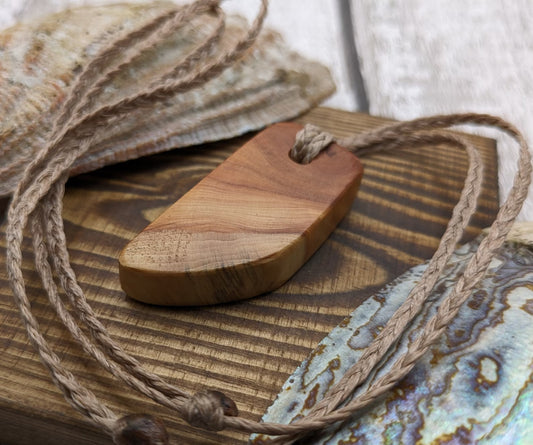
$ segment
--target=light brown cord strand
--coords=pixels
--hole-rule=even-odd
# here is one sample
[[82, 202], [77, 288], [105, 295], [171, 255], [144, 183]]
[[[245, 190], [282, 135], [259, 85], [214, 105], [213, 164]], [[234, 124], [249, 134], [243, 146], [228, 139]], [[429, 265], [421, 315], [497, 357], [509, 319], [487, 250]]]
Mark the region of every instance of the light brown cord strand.
[[[67, 169], [72, 163], [91, 143], [86, 139], [94, 136], [94, 128], [86, 128], [84, 133], [78, 133], [74, 135], [76, 140], [85, 139], [77, 148], [78, 152], [74, 153], [70, 149], [67, 155], [56, 150], [57, 145], [67, 136], [68, 130], [78, 129], [83, 123], [75, 123], [73, 127], [63, 131], [63, 135], [48, 145], [45, 151], [45, 155], [53, 152], [55, 157], [47, 164], [43, 164], [44, 156], [32, 165], [32, 169], [27, 170], [25, 177], [33, 180], [33, 191], [25, 190], [26, 194], [36, 193], [36, 189], [40, 189], [38, 200], [45, 193], [47, 188], [46, 184], [50, 184], [57, 180], [58, 173]], [[234, 62], [253, 42], [262, 24], [266, 11], [266, 3], [263, 2], [259, 17], [254, 23], [248, 34], [229, 52], [201, 72], [202, 78], [191, 81], [190, 76], [186, 80], [171, 84], [173, 89], [184, 90], [189, 89], [210, 79]], [[87, 119], [95, 119], [96, 127], [104, 127], [108, 122], [107, 113], [112, 113], [115, 106], [107, 106], [104, 111], [99, 110], [96, 115], [92, 114]], [[157, 100], [164, 98], [163, 91], [156, 89], [158, 96], [151, 97], [152, 91], [142, 92], [133, 98], [127, 98], [126, 102], [135, 103], [135, 99], [142, 96], [144, 102], [150, 99]], [[24, 188], [25, 180], [23, 177], [12, 202], [16, 202], [21, 189]], [[34, 174], [40, 163], [44, 165], [36, 180]], [[105, 114], [104, 118], [99, 121], [96, 118], [100, 114]], [[117, 115], [112, 115], [112, 119], [117, 119]], [[15, 209], [13, 203], [10, 209]], [[125, 101], [120, 101], [118, 105]]]
[[[50, 184], [56, 180], [61, 172], [70, 168], [73, 162], [89, 148], [96, 136], [96, 131], [104, 129], [129, 111], [148, 106], [157, 101], [164, 100], [168, 95], [187, 91], [201, 85], [215, 77], [241, 57], [244, 53], [254, 42], [260, 30], [267, 11], [267, 0], [262, 0], [260, 12], [247, 33], [232, 49], [205, 67], [177, 81], [167, 81], [161, 86], [141, 92], [134, 96], [125, 98], [111, 105], [107, 105], [86, 116], [81, 122], [76, 122], [70, 127], [61, 132], [62, 136], [57, 138], [47, 145], [41, 158], [34, 162], [21, 179], [20, 184], [25, 184], [25, 178], [33, 178], [33, 182], [24, 193], [34, 195], [39, 199], [45, 194]], [[68, 142], [69, 138], [75, 141], [82, 140], [76, 150], [72, 149], [67, 154], [57, 149], [59, 144]], [[18, 198], [21, 187], [17, 187], [14, 198]], [[46, 163], [46, 157], [53, 153], [53, 157]], [[39, 163], [45, 166], [39, 171]], [[23, 197], [22, 200], [29, 201], [29, 197]], [[14, 209], [13, 204], [9, 209]]]
[[[367, 347], [355, 365], [347, 371], [337, 384], [329, 390], [326, 396], [310, 410], [305, 418], [318, 417], [331, 412], [342, 402], [365, 380], [387, 351], [397, 340], [408, 324], [420, 310], [442, 272], [454, 249], [476, 208], [476, 203], [481, 191], [482, 179], [482, 161], [478, 150], [464, 139], [451, 134], [435, 132], [417, 132], [413, 134], [406, 133], [393, 142], [395, 147], [415, 147], [416, 145], [443, 144], [457, 145], [468, 153], [469, 167], [461, 195], [435, 253], [424, 272], [406, 300], [391, 318], [375, 340]], [[312, 150], [315, 157], [321, 151], [315, 146]], [[285, 443], [286, 439], [280, 438], [271, 443]], [[315, 129], [311, 129], [313, 142], [316, 142]], [[298, 139], [301, 140], [307, 137], [304, 131]], [[389, 148], [385, 143], [382, 149]]]
[[[84, 299], [83, 293], [77, 284], [74, 273], [70, 267], [62, 223], [61, 214], [61, 206], [63, 181], [59, 181], [53, 188], [52, 198], [46, 197], [43, 199], [51, 210], [56, 210], [53, 217], [45, 218], [43, 223], [48, 225], [46, 231], [54, 242], [50, 254], [54, 258], [55, 268], [69, 297], [76, 308], [79, 317], [90, 329], [92, 335], [104, 349], [106, 354], [123, 366], [136, 377], [144, 381], [170, 397], [183, 397], [188, 395], [179, 389], [167, 384], [157, 376], [146, 373], [137, 361], [128, 355], [117, 345], [112, 342], [110, 337], [91, 311], [90, 307]], [[201, 45], [188, 56], [176, 67], [176, 71], [187, 69], [193, 61], [201, 59], [199, 52], [206, 52], [216, 39], [211, 35], [205, 44]], [[184, 18], [189, 19], [195, 8], [190, 8], [180, 15], [174, 13], [173, 18], [177, 25], [182, 23]], [[66, 103], [66, 108], [72, 108], [76, 104], [72, 100]], [[79, 94], [79, 88], [75, 87], [77, 100], [85, 99]], [[164, 33], [159, 31], [158, 35], [166, 36], [170, 30], [166, 29]], [[113, 55], [115, 51], [105, 50], [104, 53]], [[223, 27], [217, 24], [217, 32], [221, 32]], [[104, 79], [109, 78], [109, 73], [104, 73]], [[84, 76], [88, 80], [84, 83], [91, 82], [90, 77]], [[94, 91], [94, 87], [88, 92], [88, 96]], [[128, 376], [121, 376], [126, 382]], [[116, 47], [118, 43], [113, 43], [112, 48]], [[205, 3], [212, 6], [213, 1]], [[123, 63], [120, 67], [124, 68], [127, 64]], [[71, 111], [77, 112], [79, 107]], [[102, 84], [101, 79], [96, 85]], [[101, 362], [92, 352], [91, 354]], [[123, 44], [125, 38], [120, 40]], [[66, 120], [64, 124], [70, 124]]]
[[[179, 65], [171, 69], [163, 75], [161, 79], [167, 81], [171, 79], [180, 79], [192, 70], [199, 66], [213, 50], [213, 49], [220, 41], [225, 29], [225, 15], [223, 10], [219, 6], [212, 8], [216, 12], [218, 18], [217, 23], [211, 34], [198, 46], [188, 55], [187, 55]], [[152, 89], [157, 87], [158, 81], [153, 81], [149, 88]]]
[[[78, 78], [76, 78], [69, 95], [64, 102], [54, 123], [49, 139], [53, 140], [58, 137], [58, 131], [64, 131], [68, 124], [77, 116], [77, 112], [82, 108], [85, 102], [87, 89], [91, 88], [91, 80], [94, 76], [104, 74], [102, 81], [107, 80], [106, 71], [109, 75], [117, 69], [113, 69], [117, 61], [120, 61], [125, 48], [131, 48], [129, 53], [133, 59], [137, 47], [136, 42], [146, 45], [143, 39], [151, 34], [169, 18], [168, 12], [164, 12], [142, 27], [120, 37], [104, 49], [93, 59], [88, 64]], [[46, 149], [38, 153], [38, 159], [30, 162], [36, 163], [40, 157], [45, 157]], [[29, 161], [24, 158], [20, 160], [21, 164]], [[0, 170], [0, 176], [9, 170]]]
[[[89, 133], [74, 150], [69, 150], [65, 153], [55, 148], [61, 148], [61, 138], [55, 143], [49, 144], [40, 160], [32, 165], [33, 169], [39, 172], [36, 177], [29, 168], [26, 173], [26, 179], [22, 180], [12, 201], [8, 214], [7, 242], [8, 246], [8, 266], [10, 279], [15, 296], [18, 303], [30, 337], [58, 385], [63, 391], [68, 400], [78, 409], [110, 431], [109, 424], [116, 422], [116, 416], [102, 405], [75, 380], [71, 374], [66, 372], [55, 355], [49, 351], [49, 347], [39, 331], [38, 324], [31, 313], [31, 309], [26, 296], [21, 268], [21, 253], [20, 244], [22, 240], [22, 231], [28, 222], [28, 218], [40, 199], [45, 195], [51, 184], [58, 180], [80, 154], [87, 150], [94, 135]], [[266, 2], [263, 2], [260, 15], [246, 36], [228, 53], [209, 65], [209, 69], [201, 71], [204, 79], [198, 79], [194, 85], [200, 84], [215, 76], [239, 57], [253, 42], [262, 24], [266, 11]], [[191, 88], [193, 85], [190, 81], [183, 89]], [[68, 143], [63, 145], [63, 149], [70, 148]], [[181, 87], [178, 81], [173, 87]], [[47, 158], [52, 152], [54, 157]], [[68, 128], [63, 134], [68, 134]], [[156, 100], [162, 98], [161, 94]]]
[[[92, 102], [102, 90], [102, 86], [117, 70], [126, 68], [136, 57], [152, 47], [159, 41], [165, 38], [172, 29], [178, 28], [185, 22], [195, 15], [215, 7], [218, 2], [213, 0], [199, 0], [179, 10], [168, 12], [156, 17], [149, 23], [119, 38], [108, 45], [93, 59], [89, 63], [81, 73], [72, 86], [71, 91], [64, 103], [55, 122], [46, 148], [39, 153], [36, 159], [32, 161], [26, 172], [25, 177], [32, 178], [34, 171], [38, 171], [40, 165], [53, 150], [65, 137], [69, 131], [80, 126], [87, 117], [78, 115], [81, 110], [90, 106]], [[134, 47], [117, 67], [114, 63], [115, 58], [120, 60], [125, 47]], [[24, 176], [16, 188], [14, 196], [25, 186]], [[101, 107], [91, 112], [93, 116], [101, 113]], [[185, 59], [178, 66], [191, 63], [191, 60]], [[157, 32], [157, 25], [165, 27], [161, 32]], [[146, 42], [142, 39], [149, 37]], [[214, 10], [219, 11], [216, 7]], [[213, 42], [209, 41], [209, 45]]]
[[[274, 429], [278, 430], [280, 429], [276, 428]], [[281, 424], [280, 427], [283, 427]], [[236, 418], [235, 420], [237, 420]], [[253, 429], [253, 426], [252, 427]], [[270, 429], [270, 428], [269, 427], [269, 429]]]
[[[153, 48], [171, 34], [181, 28], [197, 15], [212, 11], [217, 15], [217, 23], [212, 33], [199, 45], [181, 60], [179, 64], [157, 79], [153, 81], [149, 88], [155, 88], [163, 80], [173, 76], [175, 81], [204, 59], [221, 37], [224, 31], [225, 23], [225, 15], [219, 6], [220, 0], [201, 0], [174, 11], [169, 16], [167, 12], [154, 20], [156, 23], [166, 18], [161, 27], [154, 29], [151, 23], [140, 29], [111, 44], [98, 58], [105, 69], [104, 73], [99, 73], [96, 67], [86, 74], [85, 78], [91, 88], [85, 93], [85, 97], [80, 96], [74, 103], [79, 103], [78, 107], [70, 114], [75, 114], [79, 118], [81, 113], [89, 109], [101, 92], [104, 85], [113, 75], [127, 69], [140, 55]], [[115, 67], [106, 65], [121, 53], [124, 47], [128, 48], [133, 43], [133, 49], [123, 61]], [[142, 40], [142, 35], [145, 31], [151, 33], [148, 39]], [[73, 127], [72, 122], [64, 124]], [[97, 78], [91, 87], [90, 82]], [[91, 111], [98, 114], [98, 109]], [[136, 40], [140, 44], [135, 44]]]
[[[94, 394], [78, 384], [74, 376], [62, 366], [60, 360], [52, 350], [42, 335], [37, 321], [33, 315], [30, 304], [27, 298], [16, 298], [17, 302], [31, 342], [38, 351], [42, 361], [49, 370], [55, 383], [62, 391], [66, 399], [77, 409], [109, 432], [117, 417], [112, 411], [98, 401]], [[25, 287], [22, 274], [14, 270], [9, 276], [13, 292], [25, 296]], [[21, 264], [20, 244], [8, 249], [7, 263]]]
[[[266, 12], [266, 1], [263, 1], [257, 18], [246, 35], [233, 49], [205, 65], [197, 67], [218, 39], [223, 27], [219, 20], [212, 34], [170, 72], [179, 79], [169, 79], [168, 74], [137, 95], [91, 111], [93, 97], [114, 70], [124, 68], [139, 54], [183, 21], [183, 11], [170, 13], [172, 17], [158, 17], [138, 34], [132, 33], [122, 42], [132, 47], [125, 59], [113, 68], [104, 60], [117, 49], [112, 44], [102, 52], [108, 55], [81, 74], [80, 89], [71, 93], [52, 133], [51, 140], [26, 172], [17, 189], [8, 213], [7, 245], [8, 269], [14, 295], [30, 338], [57, 385], [72, 405], [112, 435], [117, 444], [128, 444], [125, 434], [128, 423], [124, 418], [119, 421], [115, 415], [65, 369], [42, 335], [27, 298], [21, 266], [22, 258], [21, 245], [24, 227], [30, 222], [34, 231], [34, 243], [36, 262], [46, 292], [63, 322], [86, 351], [100, 362], [105, 368], [137, 390], [177, 412], [192, 424], [207, 429], [218, 430], [226, 427], [244, 431], [275, 435], [288, 435], [308, 432], [348, 418], [357, 410], [373, 400], [393, 385], [411, 369], [414, 363], [438, 337], [483, 275], [494, 252], [502, 243], [525, 198], [531, 173], [531, 163], [524, 139], [515, 128], [501, 120], [490, 116], [469, 114], [426, 118], [407, 123], [394, 124], [348, 141], [353, 149], [364, 150], [395, 147], [407, 143], [454, 143], [464, 147], [473, 161], [461, 198], [427, 275], [398, 315], [392, 318], [386, 329], [388, 333], [366, 352], [364, 363], [356, 364], [332, 395], [328, 395], [312, 415], [289, 425], [256, 422], [235, 416], [236, 412], [218, 392], [200, 392], [192, 397], [145, 370], [113, 341], [88, 304], [69, 263], [61, 216], [61, 203], [66, 175], [73, 162], [90, 147], [96, 135], [111, 123], [119, 120], [132, 109], [149, 105], [172, 94], [199, 86], [215, 76], [241, 56], [256, 38]], [[506, 131], [518, 140], [521, 147], [518, 174], [508, 199], [500, 211], [492, 228], [452, 292], [445, 300], [426, 328], [409, 347], [407, 353], [394, 364], [389, 373], [372, 384], [368, 390], [343, 406], [338, 407], [367, 376], [382, 355], [401, 333], [409, 319], [416, 313], [427, 296], [475, 207], [475, 200], [480, 188], [479, 159], [470, 146], [454, 136], [427, 131], [464, 123], [473, 123], [493, 125]], [[52, 274], [52, 265], [80, 321], [87, 326], [95, 343], [86, 335], [63, 304]], [[189, 11], [204, 11], [219, 4], [214, 1], [196, 2]], [[312, 160], [311, 143], [304, 141], [300, 148], [302, 159]], [[317, 130], [312, 138], [323, 146], [334, 139]], [[294, 436], [280, 438], [277, 443], [292, 443]], [[101, 72], [93, 68], [99, 64], [106, 68]]]
[[[62, 286], [75, 309], [78, 317], [89, 329], [92, 336], [104, 350], [104, 354], [123, 367], [136, 378], [168, 398], [172, 399], [190, 397], [187, 393], [174, 386], [170, 385], [158, 376], [147, 372], [136, 359], [130, 356], [117, 344], [111, 338], [92, 310], [76, 280], [75, 274], [70, 265], [62, 221], [61, 213], [64, 182], [55, 184], [43, 205], [45, 214], [42, 218], [43, 227], [49, 238], [47, 245], [49, 255], [53, 260], [55, 270], [61, 281]], [[126, 381], [129, 375], [111, 371], [118, 377]], [[177, 405], [173, 402], [165, 402], [165, 404], [175, 409]], [[74, 338], [78, 338], [76, 334], [69, 328]], [[99, 361], [94, 352], [88, 352]], [[144, 388], [136, 388], [142, 393]]]
[[[108, 361], [105, 354], [93, 345], [76, 323], [60, 299], [58, 290], [53, 279], [50, 265], [48, 261], [47, 254], [56, 259], [61, 253], [56, 248], [53, 233], [49, 231], [48, 221], [57, 218], [56, 209], [47, 204], [56, 203], [52, 200], [51, 202], [45, 201], [36, 211], [39, 217], [32, 219], [32, 229], [37, 270], [41, 277], [45, 291], [52, 305], [63, 323], [87, 353], [95, 358], [107, 371], [120, 378], [133, 388], [164, 405], [173, 409], [182, 410], [182, 406], [180, 402], [187, 394], [183, 392], [173, 391], [165, 386], [166, 393], [158, 388], [160, 381], [150, 379], [149, 375], [142, 374], [139, 364], [134, 362], [132, 366], [125, 368], [130, 372], [124, 372], [116, 363], [116, 355], [125, 360], [120, 354], [123, 350], [109, 352], [109, 350], [104, 351], [114, 359], [114, 361]], [[65, 275], [60, 275], [63, 286], [68, 285], [68, 279]], [[78, 316], [84, 321], [84, 318], [76, 306]], [[174, 401], [168, 398], [182, 398]], [[45, 234], [49, 236], [45, 240]]]
[[[393, 385], [409, 371], [417, 360], [442, 333], [445, 328], [457, 312], [460, 306], [470, 294], [484, 274], [496, 249], [500, 247], [514, 220], [520, 211], [521, 205], [526, 196], [529, 183], [531, 179], [531, 158], [524, 138], [513, 126], [496, 117], [484, 115], [464, 114], [466, 115], [438, 116], [431, 118], [425, 118], [407, 123], [393, 124], [391, 131], [388, 126], [369, 135], [365, 134], [354, 138], [350, 148], [376, 145], [382, 137], [385, 142], [390, 141], [396, 145], [401, 143], [408, 131], [416, 131], [433, 126], [439, 128], [464, 122], [495, 126], [515, 137], [520, 145], [520, 158], [518, 170], [511, 193], [499, 213], [489, 233], [480, 246], [451, 293], [443, 302], [439, 308], [437, 314], [433, 317], [415, 342], [409, 346], [408, 352], [396, 363], [388, 374], [377, 381], [363, 394], [342, 408], [332, 411], [347, 396], [367, 377], [369, 372], [361, 371], [366, 367], [362, 363], [366, 353], [361, 358], [333, 390], [337, 388], [338, 396], [329, 401], [329, 394], [325, 398], [329, 403], [319, 403], [317, 416], [322, 415], [322, 420], [329, 419], [344, 420], [354, 412], [373, 400]], [[385, 337], [384, 343], [390, 345], [396, 340], [398, 333], [390, 323], [400, 320], [404, 317], [410, 320], [413, 314], [402, 313], [405, 302], [387, 324], [374, 343], [380, 342]], [[270, 443], [292, 443], [298, 436], [275, 439]], [[387, 347], [372, 361], [376, 363], [386, 351]], [[311, 128], [311, 140], [317, 140], [315, 130]], [[416, 287], [409, 296], [408, 301], [413, 298]], [[352, 383], [348, 380], [353, 376], [357, 377]], [[394, 139], [393, 132], [401, 135]], [[328, 412], [333, 412], [332, 416], [324, 416]], [[319, 154], [315, 146], [312, 152]], [[303, 421], [315, 416], [312, 414]], [[421, 278], [419, 285], [426, 279]], [[465, 199], [463, 194], [460, 203]]]
[[[156, 376], [143, 373], [141, 369], [142, 378], [148, 379], [150, 384], [154, 385], [160, 389], [164, 387], [165, 392], [169, 393], [174, 397], [187, 395], [186, 393], [168, 385], [166, 385]], [[139, 364], [131, 359], [131, 358], [119, 353], [118, 355], [121, 355], [119, 362], [123, 365], [127, 366], [130, 372], [134, 372], [139, 371]], [[103, 327], [93, 324], [91, 327], [93, 334], [96, 332], [102, 332]], [[107, 335], [96, 337], [102, 345], [102, 340], [105, 344], [107, 342], [101, 339], [107, 339], [108, 346], [110, 338]], [[120, 349], [116, 345], [112, 345], [108, 350], [112, 355]], [[190, 58], [186, 58], [179, 68], [183, 69], [182, 65], [185, 63], [191, 64]], [[85, 314], [87, 313], [80, 310], [79, 314]], [[88, 318], [86, 316], [83, 320], [87, 322]], [[59, 274], [62, 278], [66, 274], [60, 274]], [[93, 316], [92, 321], [96, 320]], [[117, 359], [116, 354], [113, 358]], [[68, 264], [68, 256], [66, 261]], [[80, 305], [76, 308], [80, 309]], [[222, 29], [219, 26], [218, 29]], [[196, 54], [199, 51], [195, 51]], [[124, 352], [120, 350], [121, 353]]]
[[[390, 372], [377, 381], [365, 392], [344, 406], [319, 418], [304, 418], [285, 426], [277, 424], [264, 424], [255, 431], [273, 435], [303, 433], [322, 428], [337, 422], [346, 420], [358, 410], [374, 400], [390, 388], [410, 370], [418, 358], [426, 352], [429, 347], [439, 336], [446, 324], [455, 316], [458, 309], [482, 277], [495, 252], [502, 244], [525, 199], [531, 178], [531, 157], [525, 139], [512, 125], [494, 116], [473, 114], [463, 114], [421, 119], [406, 123], [393, 125], [393, 131], [397, 131], [400, 136], [408, 129], [441, 128], [450, 125], [469, 123], [494, 126], [508, 133], [516, 139], [520, 146], [520, 157], [518, 163], [518, 171], [514, 181], [514, 185], [506, 201], [502, 207], [486, 238], [482, 242], [477, 252], [466, 267], [463, 279], [458, 282], [433, 319], [418, 340], [409, 346], [408, 353], [394, 364]], [[380, 133], [386, 143], [394, 139], [389, 127], [380, 130], [367, 138], [366, 134], [355, 137], [358, 149], [368, 143], [372, 146], [379, 143]], [[241, 427], [246, 428], [253, 427], [250, 423], [237, 418], [226, 418], [227, 424], [237, 428]], [[293, 443], [290, 437], [272, 441], [265, 439], [264, 443]], [[439, 312], [449, 310], [445, 317]]]
[[[75, 274], [70, 265], [61, 214], [64, 181], [59, 180], [52, 188], [48, 195], [43, 198], [42, 203], [46, 209], [46, 216], [42, 219], [45, 231], [48, 235], [49, 256], [53, 259], [54, 268], [66, 293], [75, 309], [77, 317], [89, 328], [92, 336], [100, 346], [105, 354], [112, 360], [123, 367], [135, 377], [163, 394], [164, 405], [175, 409], [182, 406], [175, 401], [169, 402], [166, 398], [190, 397], [187, 393], [169, 384], [156, 375], [148, 372], [141, 367], [137, 360], [130, 356], [115, 342], [111, 338], [92, 310], [76, 280]], [[92, 347], [84, 346], [84, 349], [103, 365], [108, 370], [134, 388], [145, 394], [146, 390], [130, 383], [129, 376], [123, 374], [115, 368], [110, 368], [108, 364], [102, 362], [102, 358], [92, 351]], [[78, 335], [68, 323], [64, 322], [76, 339]], [[57, 303], [51, 302], [57, 311]], [[42, 260], [36, 262], [37, 267]]]

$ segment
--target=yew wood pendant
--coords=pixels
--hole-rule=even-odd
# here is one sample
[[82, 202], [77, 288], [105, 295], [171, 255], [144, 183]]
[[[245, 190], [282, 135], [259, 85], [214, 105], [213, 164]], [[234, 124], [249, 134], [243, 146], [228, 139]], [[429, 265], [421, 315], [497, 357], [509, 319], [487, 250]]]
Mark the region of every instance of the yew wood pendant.
[[276, 289], [289, 279], [310, 257], [327, 238], [350, 208], [360, 183], [363, 169], [361, 163], [351, 152], [333, 143], [311, 163], [303, 165], [291, 160], [288, 153], [301, 126], [293, 123], [281, 123], [273, 126], [257, 135], [207, 176], [147, 227], [125, 247], [120, 256], [119, 263], [121, 286], [130, 297], [147, 303], [163, 305], [205, 305], [244, 299]]

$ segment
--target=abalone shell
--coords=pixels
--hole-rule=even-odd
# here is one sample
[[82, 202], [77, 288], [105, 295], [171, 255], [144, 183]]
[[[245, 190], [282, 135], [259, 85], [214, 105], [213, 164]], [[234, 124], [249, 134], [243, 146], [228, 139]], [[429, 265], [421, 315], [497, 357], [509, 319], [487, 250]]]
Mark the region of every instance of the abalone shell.
[[[442, 337], [420, 360], [408, 375], [380, 399], [357, 413], [348, 422], [334, 425], [305, 439], [302, 443], [311, 444], [476, 444], [492, 445], [533, 443], [533, 228], [531, 224], [517, 228], [494, 259], [483, 281], [465, 303]], [[326, 337], [285, 383], [277, 399], [264, 416], [263, 421], [288, 423], [306, 414], [359, 358], [362, 352], [405, 299], [425, 269], [425, 264], [413, 268], [368, 299]], [[416, 333], [436, 311], [439, 302], [450, 290], [454, 281], [479, 244], [481, 237], [457, 250], [431, 295], [427, 304], [402, 337], [356, 394], [366, 389], [368, 385], [386, 372], [394, 360], [404, 352]], [[257, 436], [252, 436], [251, 444], [261, 442]]]

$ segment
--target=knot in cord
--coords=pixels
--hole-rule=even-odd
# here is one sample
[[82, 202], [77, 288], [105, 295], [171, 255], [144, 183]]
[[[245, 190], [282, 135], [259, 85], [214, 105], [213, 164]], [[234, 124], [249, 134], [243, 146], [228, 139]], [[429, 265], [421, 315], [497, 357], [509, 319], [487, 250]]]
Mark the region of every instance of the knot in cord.
[[225, 428], [224, 419], [225, 416], [238, 416], [238, 410], [233, 400], [226, 396], [222, 392], [211, 390], [196, 393], [189, 401], [185, 409], [185, 420], [193, 426], [212, 431], [220, 431]]
[[297, 133], [294, 144], [289, 153], [289, 156], [295, 161], [302, 164], [308, 164], [323, 150], [330, 144], [335, 141], [333, 136], [316, 126], [308, 123], [304, 128]]
[[112, 429], [113, 442], [117, 445], [135, 445], [139, 444], [148, 445], [169, 445], [169, 437], [166, 429], [163, 423], [160, 419], [147, 414], [131, 414], [118, 419]]

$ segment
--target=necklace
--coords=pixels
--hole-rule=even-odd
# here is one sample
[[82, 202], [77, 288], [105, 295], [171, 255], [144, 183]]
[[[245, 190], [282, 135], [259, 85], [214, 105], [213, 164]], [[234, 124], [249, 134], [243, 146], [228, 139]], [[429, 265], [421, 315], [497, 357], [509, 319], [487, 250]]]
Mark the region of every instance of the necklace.
[[[473, 160], [461, 199], [437, 251], [418, 287], [368, 348], [363, 357], [346, 375], [342, 385], [335, 387], [310, 415], [289, 425], [256, 422], [237, 416], [236, 406], [231, 399], [218, 391], [208, 390], [191, 395], [141, 367], [138, 361], [119, 347], [96, 317], [76, 280], [69, 263], [61, 217], [61, 203], [69, 167], [88, 147], [95, 129], [110, 124], [108, 117], [112, 112], [117, 115], [134, 105], [142, 105], [144, 100], [158, 100], [167, 87], [174, 90], [191, 88], [217, 74], [240, 55], [254, 41], [267, 8], [263, 9], [248, 34], [234, 49], [201, 71], [154, 92], [134, 97], [103, 111], [101, 115], [83, 116], [79, 114], [84, 100], [91, 96], [91, 80], [98, 70], [99, 59], [80, 74], [78, 86], [65, 101], [48, 144], [29, 167], [19, 183], [8, 212], [7, 245], [7, 261], [11, 286], [30, 338], [57, 385], [71, 404], [112, 436], [117, 444], [128, 444], [145, 434], [147, 443], [165, 443], [168, 439], [160, 421], [148, 415], [118, 416], [65, 368], [42, 334], [27, 298], [22, 270], [21, 247], [24, 227], [29, 223], [32, 230], [37, 269], [43, 281], [43, 287], [59, 317], [86, 351], [106, 369], [142, 393], [176, 412], [194, 426], [216, 431], [225, 428], [280, 436], [268, 442], [291, 443], [300, 435], [346, 419], [356, 410], [375, 399], [409, 371], [415, 362], [435, 340], [483, 275], [494, 253], [502, 243], [526, 195], [531, 173], [531, 163], [526, 143], [518, 130], [500, 119], [491, 116], [471, 114], [432, 117], [393, 125], [339, 143], [349, 148], [360, 150], [391, 149], [407, 144], [450, 143], [464, 148]], [[463, 274], [437, 312], [400, 360], [392, 365], [391, 371], [359, 397], [344, 406], [337, 407], [368, 374], [418, 310], [451, 254], [475, 205], [475, 198], [479, 193], [481, 181], [479, 160], [469, 144], [456, 136], [434, 130], [464, 123], [470, 123], [496, 126], [514, 137], [520, 145], [521, 153], [515, 185], [508, 199], [501, 209], [494, 225], [466, 267]], [[294, 157], [313, 157], [329, 146], [333, 138], [314, 128], [307, 128], [296, 140]], [[52, 276], [53, 267], [80, 322], [88, 328], [89, 335], [83, 331], [60, 298]], [[66, 151], [69, 145], [63, 143], [73, 131], [80, 142], [75, 151]]]

